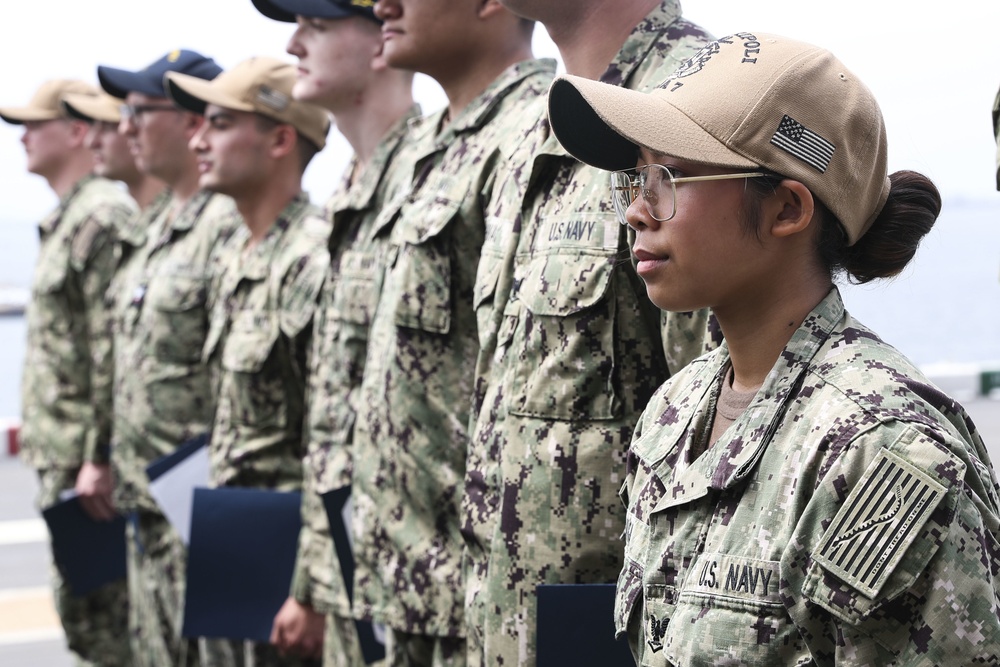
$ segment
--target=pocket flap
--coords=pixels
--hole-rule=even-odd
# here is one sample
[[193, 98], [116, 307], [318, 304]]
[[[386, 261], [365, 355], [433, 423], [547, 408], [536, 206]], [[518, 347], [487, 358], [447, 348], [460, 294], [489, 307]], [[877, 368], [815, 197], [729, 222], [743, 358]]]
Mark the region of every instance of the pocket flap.
[[405, 202], [401, 207], [400, 218], [407, 221], [405, 225], [396, 224], [390, 236], [393, 243], [419, 245], [440, 234], [461, 210], [463, 199], [448, 198], [443, 185], [440, 189], [426, 185], [414, 200]]
[[65, 283], [68, 272], [68, 266], [66, 260], [45, 262], [44, 267], [39, 263], [39, 269], [34, 277], [32, 289], [35, 294], [50, 294], [60, 291]]
[[552, 254], [532, 258], [518, 292], [518, 299], [534, 314], [549, 316], [567, 316], [593, 306], [604, 297], [611, 282], [614, 266], [614, 258], [607, 256]]
[[[278, 336], [279, 330], [274, 315], [256, 315], [255, 317], [241, 316], [242, 322], [236, 321], [223, 345], [222, 365], [226, 370], [245, 373], [255, 373], [260, 371], [270, 355]], [[256, 322], [247, 321], [251, 319]]]
[[205, 303], [207, 294], [205, 280], [201, 277], [177, 275], [171, 275], [164, 273], [160, 273], [150, 282], [145, 295], [146, 302], [149, 306], [158, 310], [175, 312], [191, 310]]

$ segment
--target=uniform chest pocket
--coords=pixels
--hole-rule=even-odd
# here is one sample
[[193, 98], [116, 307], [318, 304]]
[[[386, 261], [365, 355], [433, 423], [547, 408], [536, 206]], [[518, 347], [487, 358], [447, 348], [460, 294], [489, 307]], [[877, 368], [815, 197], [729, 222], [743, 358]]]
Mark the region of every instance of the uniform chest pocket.
[[676, 593], [676, 603], [671, 612], [671, 619], [661, 641], [664, 654], [669, 661], [681, 665], [701, 664], [705, 656], [737, 655], [748, 664], [808, 664], [809, 653], [801, 639], [798, 630], [786, 612], [779, 593], [780, 567], [779, 561], [748, 557], [740, 553], [702, 553], [696, 557], [683, 577], [683, 583]]
[[207, 281], [201, 276], [161, 274], [154, 277], [147, 289], [145, 300], [151, 322], [150, 326], [155, 356], [164, 361], [183, 363], [198, 363], [200, 359], [207, 332], [208, 318], [206, 311]]
[[29, 308], [30, 320], [33, 329], [42, 330], [56, 337], [69, 336], [75, 319], [70, 311], [67, 281], [69, 270], [66, 259], [49, 262], [39, 268], [34, 278], [32, 287], [33, 301]]
[[362, 327], [366, 330], [371, 323], [378, 296], [378, 277], [379, 263], [375, 251], [347, 251], [342, 254], [337, 273], [332, 282], [332, 314], [335, 319], [343, 323]]
[[48, 295], [62, 291], [68, 274], [68, 267], [66, 258], [60, 258], [40, 266], [34, 277], [32, 290], [35, 295]]
[[395, 325], [444, 335], [450, 331], [452, 315], [452, 270], [448, 226], [459, 213], [461, 201], [434, 199], [415, 212], [412, 208], [421, 206], [421, 202], [413, 202], [404, 207], [404, 214], [410, 216], [405, 225], [393, 228], [392, 241], [397, 248], [395, 262], [387, 273], [385, 289], [395, 292]]
[[576, 253], [550, 253], [528, 258], [520, 269], [523, 277], [517, 290], [520, 317], [511, 345], [511, 353], [518, 355], [512, 380], [510, 412], [521, 415], [564, 420], [609, 420], [619, 417], [622, 410], [616, 391], [615, 300], [608, 297], [613, 278], [614, 256]]
[[257, 426], [275, 424], [283, 425], [286, 417], [285, 405], [286, 399], [285, 370], [277, 353], [279, 330], [275, 321], [272, 326], [263, 326], [259, 329], [247, 329], [235, 328], [225, 340], [221, 361], [223, 370], [222, 387], [234, 423]]

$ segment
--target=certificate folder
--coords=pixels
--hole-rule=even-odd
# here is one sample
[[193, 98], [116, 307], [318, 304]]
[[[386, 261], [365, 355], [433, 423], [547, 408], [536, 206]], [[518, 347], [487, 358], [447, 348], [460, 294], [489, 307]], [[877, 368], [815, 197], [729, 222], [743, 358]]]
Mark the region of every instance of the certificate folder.
[[74, 495], [43, 510], [42, 514], [52, 536], [53, 555], [74, 596], [82, 597], [110, 583], [123, 579], [126, 575], [126, 551], [125, 518], [117, 515], [112, 521], [96, 521], [86, 514], [77, 496]]
[[296, 558], [300, 525], [300, 494], [248, 488], [196, 488], [194, 494], [182, 636], [245, 639], [268, 644], [275, 615], [288, 596]]
[[565, 665], [600, 665], [604, 667], [634, 667], [635, 663], [627, 642], [615, 640], [614, 614], [615, 584], [595, 584], [539, 585], [537, 589], [537, 667], [561, 667]]
[[191, 438], [183, 442], [173, 452], [154, 461], [148, 465], [146, 469], [147, 475], [150, 481], [154, 481], [186, 459], [201, 448], [209, 445], [210, 435], [206, 433]]
[[190, 541], [190, 526], [193, 492], [196, 487], [209, 487], [209, 471], [210, 467], [208, 453], [209, 434], [202, 434], [183, 443], [173, 452], [152, 462], [146, 469], [150, 493], [156, 502], [161, 512], [168, 519], [186, 546]]
[[[353, 604], [353, 583], [355, 566], [354, 562], [350, 523], [351, 507], [351, 487], [347, 486], [333, 490], [321, 495], [328, 519], [336, 555], [340, 565], [348, 598]], [[381, 628], [368, 621], [354, 620], [365, 664], [372, 664], [385, 658], [385, 640]]]

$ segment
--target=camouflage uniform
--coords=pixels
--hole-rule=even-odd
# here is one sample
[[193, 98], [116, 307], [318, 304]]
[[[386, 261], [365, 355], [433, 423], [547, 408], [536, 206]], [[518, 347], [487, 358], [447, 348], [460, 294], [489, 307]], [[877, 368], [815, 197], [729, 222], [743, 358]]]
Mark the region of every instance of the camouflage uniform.
[[966, 665], [995, 663], [1000, 652], [1000, 550], [998, 486], [982, 441], [964, 408], [938, 390], [904, 357], [847, 314], [835, 288], [798, 328], [746, 411], [695, 462], [682, 466], [708, 436], [729, 358], [727, 347], [692, 364], [658, 390], [643, 415], [631, 447], [622, 498], [628, 504], [625, 563], [618, 584], [615, 617], [618, 633], [626, 633], [641, 665], [708, 664], [775, 665]]
[[[39, 508], [57, 503], [60, 491], [73, 488], [82, 462], [106, 463], [110, 429], [111, 375], [111, 341], [108, 325], [108, 311], [103, 297], [114, 271], [115, 232], [135, 213], [134, 203], [112, 182], [88, 175], [76, 183], [39, 227], [40, 244], [27, 315], [27, 347], [22, 383], [23, 426], [21, 432], [23, 460], [37, 470], [40, 480]], [[56, 567], [52, 567], [52, 583], [56, 603], [70, 648], [77, 656], [79, 664], [130, 665], [128, 646], [125, 640], [127, 592], [124, 582], [111, 584], [85, 597], [74, 597]]]
[[443, 638], [438, 646], [446, 661], [464, 664], [463, 594], [458, 513], [468, 436], [467, 425], [472, 376], [479, 347], [473, 305], [473, 283], [485, 232], [484, 206], [491, 193], [498, 164], [504, 157], [501, 138], [522, 132], [525, 106], [544, 93], [554, 73], [554, 63], [531, 60], [510, 67], [445, 127], [443, 111], [413, 125], [407, 159], [414, 165], [411, 192], [385, 209], [375, 227], [388, 241], [385, 280], [373, 323], [355, 434], [354, 522], [357, 563], [354, 589], [356, 614], [392, 627], [399, 649], [407, 648], [407, 635]]
[[[303, 192], [287, 205], [264, 238], [248, 249], [250, 231], [244, 227], [237, 231], [225, 249], [218, 295], [203, 358], [219, 371], [218, 404], [210, 447], [212, 479], [216, 485], [250, 487], [286, 491], [302, 491], [304, 446], [302, 429], [305, 417], [306, 385], [306, 360], [319, 293], [329, 269], [328, 242], [331, 228]], [[281, 665], [310, 664], [290, 658], [280, 659], [274, 646], [247, 642], [243, 646], [246, 658], [237, 655], [214, 664]]]
[[385, 135], [366, 167], [359, 172], [356, 158], [349, 164], [342, 183], [328, 203], [324, 217], [332, 221], [333, 232], [329, 239], [330, 270], [320, 296], [309, 359], [309, 383], [305, 441], [304, 486], [300, 544], [291, 596], [325, 616], [324, 667], [350, 667], [364, 664], [339, 562], [335, 557], [329, 524], [319, 495], [351, 483], [352, 469], [350, 447], [355, 419], [357, 395], [361, 383], [367, 347], [368, 332], [378, 296], [378, 254], [382, 244], [371, 238], [372, 227], [378, 214], [399, 188], [406, 186], [409, 173], [395, 159], [406, 132], [408, 120], [420, 114], [416, 106]]
[[180, 639], [186, 549], [149, 494], [145, 466], [172, 451], [184, 440], [210, 430], [215, 401], [208, 369], [199, 358], [208, 329], [208, 312], [214, 300], [212, 286], [218, 248], [240, 222], [231, 199], [201, 191], [176, 213], [166, 205], [149, 225], [145, 245], [126, 260], [115, 283], [115, 383], [112, 461], [116, 479], [115, 506], [137, 513], [129, 528], [130, 629], [136, 666], [198, 664], [196, 643]]
[[[146, 208], [130, 218], [117, 230], [115, 235], [118, 242], [115, 249], [116, 269], [123, 267], [133, 255], [143, 248], [147, 240], [150, 227], [155, 220], [165, 211], [171, 200], [171, 194], [169, 190], [165, 190], [155, 197]], [[114, 296], [117, 292], [114, 278], [111, 287], [108, 292], [109, 299], [109, 307], [114, 313]], [[122, 273], [116, 270], [116, 277]]]
[[[467, 464], [462, 528], [466, 541], [466, 604], [471, 664], [534, 665], [535, 656], [535, 593], [538, 584], [613, 582], [622, 565], [619, 538], [625, 518], [615, 493], [623, 478], [626, 445], [645, 402], [668, 374], [705, 350], [706, 315], [685, 315], [664, 324], [630, 263], [628, 229], [617, 222], [612, 207], [607, 173], [577, 163], [558, 143], [538, 109], [539, 121], [512, 151], [497, 199], [490, 203], [488, 231], [476, 282], [475, 299], [482, 350], [477, 363], [472, 436]], [[600, 80], [638, 90], [651, 89], [710, 39], [704, 31], [681, 18], [677, 0], [665, 0], [631, 34]]]

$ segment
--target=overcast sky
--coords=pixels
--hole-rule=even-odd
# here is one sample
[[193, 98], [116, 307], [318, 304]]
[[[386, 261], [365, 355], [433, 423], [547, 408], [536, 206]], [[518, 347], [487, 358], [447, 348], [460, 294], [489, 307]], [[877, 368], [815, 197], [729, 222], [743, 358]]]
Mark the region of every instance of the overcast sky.
[[[885, 115], [889, 136], [890, 169], [914, 168], [935, 179], [947, 199], [996, 200], [1000, 219], [1000, 194], [994, 190], [995, 145], [991, 142], [990, 109], [1000, 81], [1000, 1], [960, 0], [945, 4], [908, 0], [839, 0], [831, 3], [802, 0], [688, 0], [684, 5], [685, 15], [718, 36], [742, 30], [779, 33], [829, 48], [873, 89]], [[248, 0], [175, 0], [169, 3], [146, 0], [55, 0], [45, 3], [5, 3], [0, 30], [0, 105], [24, 105], [40, 82], [47, 78], [76, 77], [95, 82], [98, 63], [137, 70], [174, 48], [191, 48], [213, 56], [225, 69], [254, 54], [287, 57], [283, 49], [293, 27], [261, 17]], [[56, 201], [41, 178], [26, 173], [19, 129], [0, 122], [0, 199], [3, 221], [38, 220]], [[337, 134], [306, 175], [306, 185], [317, 202], [329, 196], [350, 153], [347, 144]], [[420, 78], [416, 95], [432, 111], [444, 105], [441, 91], [430, 81]], [[536, 31], [536, 51], [541, 55], [558, 55], [541, 27]]]

